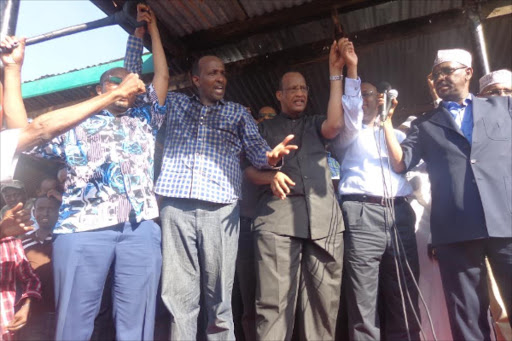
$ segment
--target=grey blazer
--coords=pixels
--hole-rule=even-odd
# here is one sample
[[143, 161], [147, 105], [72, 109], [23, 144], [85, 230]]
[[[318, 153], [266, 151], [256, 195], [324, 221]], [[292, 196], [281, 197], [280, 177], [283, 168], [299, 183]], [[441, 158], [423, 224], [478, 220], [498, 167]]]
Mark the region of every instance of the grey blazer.
[[407, 171], [423, 159], [426, 163], [431, 184], [432, 196], [431, 227], [433, 244], [443, 244], [492, 237], [512, 237], [512, 124], [512, 97], [500, 97], [478, 98], [473, 96], [473, 129], [472, 146], [467, 140], [456, 125], [449, 112], [441, 106], [433, 111], [427, 113], [413, 122], [409, 134], [402, 144]]

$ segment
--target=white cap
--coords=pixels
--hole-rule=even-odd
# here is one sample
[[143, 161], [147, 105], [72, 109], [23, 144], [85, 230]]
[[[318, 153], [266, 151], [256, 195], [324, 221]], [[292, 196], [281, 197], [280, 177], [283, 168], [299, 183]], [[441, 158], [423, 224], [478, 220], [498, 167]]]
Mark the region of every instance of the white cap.
[[468, 67], [471, 67], [472, 63], [472, 58], [471, 54], [467, 51], [462, 49], [449, 49], [447, 50], [439, 50], [433, 65], [433, 67], [444, 62], [456, 62]]
[[508, 87], [512, 87], [512, 72], [503, 68], [502, 70], [494, 71], [483, 76], [479, 79], [480, 88], [479, 92], [482, 92], [487, 86], [495, 84], [501, 84]]

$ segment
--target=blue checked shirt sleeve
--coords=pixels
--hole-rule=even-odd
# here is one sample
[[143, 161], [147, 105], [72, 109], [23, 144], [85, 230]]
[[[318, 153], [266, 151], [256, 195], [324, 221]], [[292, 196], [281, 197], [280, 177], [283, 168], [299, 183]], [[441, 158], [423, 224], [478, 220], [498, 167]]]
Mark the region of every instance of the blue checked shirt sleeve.
[[274, 169], [268, 163], [266, 152], [271, 151], [271, 149], [267, 143], [260, 134], [254, 120], [247, 110], [244, 107], [242, 114], [239, 131], [243, 147], [247, 158], [253, 166], [259, 169]]
[[133, 114], [134, 117], [138, 117], [142, 120], [147, 122], [152, 128], [155, 135], [163, 123], [167, 110], [169, 100], [167, 96], [164, 105], [160, 105], [159, 102], [158, 97], [152, 83], [147, 88], [147, 92], [141, 97], [143, 100], [140, 106], [134, 109]]
[[142, 74], [142, 58], [141, 58], [143, 50], [143, 43], [141, 39], [132, 35], [130, 35], [128, 39], [127, 44], [124, 62], [124, 66], [129, 72], [136, 73], [140, 75]]

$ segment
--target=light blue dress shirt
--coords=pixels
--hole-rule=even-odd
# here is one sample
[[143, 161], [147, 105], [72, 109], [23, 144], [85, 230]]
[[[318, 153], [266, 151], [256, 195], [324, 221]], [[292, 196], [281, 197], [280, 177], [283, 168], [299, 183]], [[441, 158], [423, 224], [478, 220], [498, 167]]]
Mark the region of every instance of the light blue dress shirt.
[[[383, 196], [392, 197], [407, 196], [411, 194], [412, 190], [404, 175], [395, 173], [390, 166], [385, 140], [384, 131], [375, 126], [371, 127], [362, 124], [363, 114], [362, 106], [363, 102], [360, 87], [360, 79], [354, 80], [346, 77], [345, 94], [342, 99], [345, 124], [344, 130], [334, 144], [337, 153], [341, 161], [341, 177], [339, 185], [339, 195], [354, 194], [363, 194], [373, 196]], [[396, 136], [399, 142], [405, 140], [405, 134], [395, 129]]]
[[456, 124], [459, 128], [471, 145], [472, 143], [473, 120], [472, 105], [472, 96], [470, 93], [464, 101], [462, 105], [455, 102], [447, 101], [442, 101], [441, 105], [449, 111]]

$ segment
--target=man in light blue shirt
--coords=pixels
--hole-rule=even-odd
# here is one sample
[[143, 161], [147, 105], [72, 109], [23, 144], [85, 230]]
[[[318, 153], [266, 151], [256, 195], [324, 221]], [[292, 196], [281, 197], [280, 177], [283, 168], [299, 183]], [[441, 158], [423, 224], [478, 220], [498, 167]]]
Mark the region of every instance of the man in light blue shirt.
[[[347, 78], [346, 91], [342, 101], [345, 114], [345, 131], [333, 146], [341, 161], [341, 177], [339, 187], [341, 206], [345, 221], [345, 261], [348, 319], [350, 340], [381, 340], [381, 326], [377, 303], [380, 289], [382, 290], [383, 304], [386, 320], [382, 335], [388, 340], [419, 339], [419, 327], [413, 313], [405, 291], [408, 290], [414, 310], [418, 311], [417, 300], [417, 293], [411, 273], [406, 269], [405, 260], [410, 264], [414, 278], [419, 279], [418, 260], [414, 230], [415, 216], [406, 198], [412, 191], [404, 176], [396, 173], [390, 169], [383, 131], [378, 126], [377, 119], [379, 108], [379, 93], [374, 85]], [[404, 298], [407, 309], [407, 322], [404, 318], [402, 304]], [[399, 141], [404, 139], [405, 135], [399, 131], [394, 131]], [[397, 267], [398, 260], [402, 265], [399, 271]], [[400, 291], [400, 287], [404, 290], [402, 298]]]

